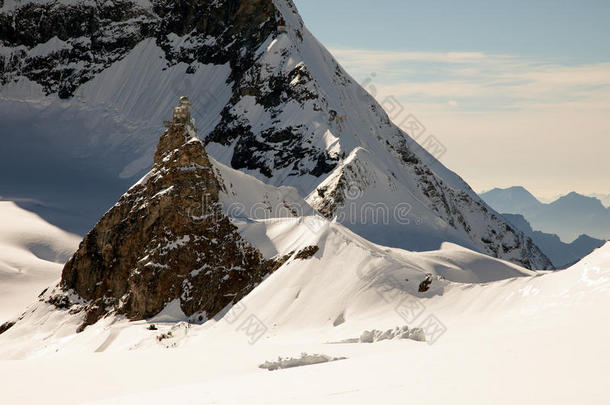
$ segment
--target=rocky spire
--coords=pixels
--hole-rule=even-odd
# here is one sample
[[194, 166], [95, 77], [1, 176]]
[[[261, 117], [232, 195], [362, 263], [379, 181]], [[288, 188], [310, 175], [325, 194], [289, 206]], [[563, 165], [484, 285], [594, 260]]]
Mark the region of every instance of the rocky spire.
[[83, 240], [78, 250], [65, 266], [62, 273], [61, 293], [50, 298], [52, 303], [87, 311], [82, 328], [110, 313], [124, 314], [131, 320], [148, 318], [160, 312], [170, 302], [178, 300], [185, 315], [200, 321], [214, 315], [231, 302], [235, 302], [252, 290], [277, 264], [272, 261], [265, 261], [260, 252], [244, 241], [223, 211], [219, 199], [222, 183], [215, 174], [202, 143], [196, 136], [192, 122], [183, 115], [188, 113], [188, 107], [182, 99], [158, 144], [152, 170], [126, 193], [99, 221]]

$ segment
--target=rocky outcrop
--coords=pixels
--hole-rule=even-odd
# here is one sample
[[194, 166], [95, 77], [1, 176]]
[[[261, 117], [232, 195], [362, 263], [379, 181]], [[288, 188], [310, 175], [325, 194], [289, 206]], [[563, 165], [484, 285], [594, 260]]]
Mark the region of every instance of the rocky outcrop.
[[56, 1], [54, 2], [23, 2], [5, 6], [0, 11], [0, 39], [4, 52], [0, 53], [0, 83], [5, 84], [19, 76], [23, 76], [41, 85], [47, 94], [57, 93], [62, 98], [71, 97], [79, 85], [93, 78], [96, 74], [124, 56], [138, 43], [152, 32], [157, 18], [150, 12], [135, 2], [127, 1], [100, 2], [84, 1], [71, 3]]
[[78, 250], [63, 268], [60, 292], [51, 296], [50, 302], [56, 305], [86, 311], [83, 327], [93, 323], [108, 313], [124, 314], [131, 320], [148, 318], [160, 312], [170, 301], [179, 300], [184, 315], [200, 321], [214, 315], [230, 303], [238, 301], [255, 287], [263, 278], [281, 264], [273, 260], [265, 260], [260, 252], [241, 238], [236, 228], [222, 210], [218, 195], [224, 185], [214, 172], [202, 143], [196, 136], [191, 123], [174, 121], [168, 123], [168, 130], [161, 136], [155, 156], [155, 163], [150, 173], [128, 191], [100, 220], [82, 241]]
[[[109, 1], [104, 2], [88, 0], [69, 2], [61, 1], [27, 2], [0, 4], [0, 84], [5, 84], [21, 75], [43, 86], [46, 94], [57, 94], [63, 98], [71, 97], [77, 88], [116, 61], [122, 58], [145, 38], [153, 38], [165, 52], [169, 65], [181, 62], [193, 65], [189, 72], [194, 73], [197, 63], [231, 64], [236, 76], [250, 67], [256, 48], [276, 27], [276, 11], [271, 0], [172, 1], [166, 0], [152, 0], [148, 3], [131, 0]], [[177, 47], [173, 41], [184, 36]]]

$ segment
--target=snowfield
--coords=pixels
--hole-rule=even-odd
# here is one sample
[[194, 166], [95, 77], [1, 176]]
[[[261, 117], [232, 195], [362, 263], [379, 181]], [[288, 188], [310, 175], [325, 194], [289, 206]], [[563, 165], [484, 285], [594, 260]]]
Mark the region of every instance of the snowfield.
[[[170, 308], [154, 321], [131, 322], [109, 317], [75, 335], [78, 318], [40, 303], [34, 305], [35, 313], [26, 315], [25, 326], [12, 328], [0, 337], [0, 377], [3, 382], [3, 403], [79, 404], [186, 403], [192, 404], [229, 403], [350, 403], [415, 401], [434, 404], [458, 403], [543, 404], [574, 403], [601, 404], [609, 401], [605, 386], [610, 354], [605, 348], [610, 335], [604, 314], [610, 302], [610, 243], [563, 272], [534, 272], [447, 243], [437, 252], [419, 253], [386, 248], [366, 241], [340, 225], [326, 221], [314, 229], [303, 220], [280, 218], [268, 220], [236, 220], [242, 234], [269, 255], [292, 251], [311, 244], [321, 247], [311, 258], [290, 260], [236, 305], [200, 326], [181, 322], [180, 313]], [[336, 343], [362, 336], [364, 331], [392, 329], [399, 325], [424, 328], [427, 342], [405, 339], [384, 340], [373, 343]], [[262, 363], [301, 358], [303, 353], [329, 358], [347, 358], [323, 364], [295, 361], [297, 366], [272, 372], [259, 368]], [[428, 273], [434, 275], [429, 290], [420, 294], [417, 288]]]

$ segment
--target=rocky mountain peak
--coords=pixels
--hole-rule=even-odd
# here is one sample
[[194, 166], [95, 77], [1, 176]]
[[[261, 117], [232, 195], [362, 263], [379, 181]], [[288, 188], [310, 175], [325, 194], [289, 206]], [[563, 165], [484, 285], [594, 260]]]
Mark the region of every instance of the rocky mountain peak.
[[83, 240], [78, 250], [64, 267], [60, 287], [49, 295], [49, 302], [61, 307], [70, 307], [74, 312], [86, 311], [82, 328], [111, 313], [123, 314], [132, 320], [149, 318], [160, 312], [171, 302], [175, 302], [186, 316], [201, 321], [217, 313], [227, 305], [238, 300], [250, 291], [276, 266], [277, 262], [265, 260], [260, 252], [241, 238], [236, 228], [222, 210], [218, 195], [223, 186], [212, 166], [202, 143], [197, 137], [189, 115], [188, 100], [182, 99], [159, 142], [152, 170], [126, 193], [99, 221]]
[[[155, 138], [150, 136], [152, 124], [174, 103], [175, 97], [187, 91], [197, 97], [192, 113], [201, 127], [200, 135], [212, 157], [222, 164], [247, 173], [272, 186], [293, 186], [329, 219], [351, 210], [353, 220], [343, 224], [376, 244], [421, 251], [438, 249], [446, 240], [531, 268], [550, 268], [550, 263], [541, 252], [481, 201], [462, 179], [442, 165], [417, 139], [429, 139], [421, 133], [407, 134], [394, 124], [414, 116], [407, 111], [392, 119], [364, 88], [355, 81], [308, 31], [291, 0], [137, 1], [108, 2], [59, 0], [39, 2], [29, 0], [0, 7], [0, 86], [17, 99], [33, 100], [31, 107], [51, 103], [55, 110], [44, 117], [76, 114], [72, 119], [45, 119], [44, 139], [54, 132], [46, 128], [69, 122], [83, 123], [88, 130], [91, 117], [100, 120], [85, 143], [76, 125], [54, 130], [63, 136], [50, 139], [52, 146], [64, 139], [76, 139], [99, 166], [99, 173], [113, 185], [118, 180], [142, 175], [152, 162]], [[174, 160], [174, 150], [183, 143], [181, 166], [200, 158], [198, 145], [176, 135], [189, 132], [170, 125], [154, 158], [155, 167], [165, 167]], [[381, 218], [372, 219], [371, 203], [383, 210]], [[41, 114], [24, 109], [23, 117], [40, 119]], [[77, 150], [73, 142], [64, 141], [68, 147], [57, 150]], [[347, 198], [346, 190], [359, 190]], [[10, 108], [25, 108], [19, 102]]]

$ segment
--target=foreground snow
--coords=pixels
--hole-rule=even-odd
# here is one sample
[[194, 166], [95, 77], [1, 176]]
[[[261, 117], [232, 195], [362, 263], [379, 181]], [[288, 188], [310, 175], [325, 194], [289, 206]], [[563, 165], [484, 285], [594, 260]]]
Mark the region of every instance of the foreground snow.
[[[367, 401], [397, 403], [416, 401], [429, 404], [465, 403], [600, 404], [609, 402], [604, 385], [610, 361], [610, 353], [605, 349], [610, 333], [604, 312], [610, 303], [610, 245], [604, 246], [568, 270], [554, 273], [510, 273], [519, 270], [506, 263], [503, 280], [477, 283], [478, 270], [504, 263], [449, 244], [443, 250], [424, 254], [384, 248], [367, 242], [336, 224], [325, 224], [325, 229], [306, 238], [303, 225], [277, 220], [240, 224], [241, 233], [267, 247], [267, 254], [317, 242], [324, 250], [306, 260], [294, 260], [272, 275], [232, 310], [199, 326], [178, 322], [179, 315], [170, 311], [154, 322], [128, 322], [118, 319], [106, 319], [75, 336], [66, 322], [60, 330], [49, 328], [49, 317], [66, 317], [49, 312], [31, 320], [37, 333], [27, 336], [12, 330], [0, 337], [0, 358], [28, 357], [18, 361], [0, 360], [0, 377], [3, 382], [3, 401], [10, 403], [91, 403], [100, 404], [171, 403], [207, 404], [212, 403], [363, 403]], [[405, 324], [405, 316], [411, 316], [409, 327], [425, 327], [428, 343], [407, 339], [378, 341], [374, 343], [335, 343], [340, 340], [360, 337], [365, 330], [393, 328]], [[258, 366], [278, 359], [301, 358], [303, 352], [343, 360], [267, 372]], [[447, 280], [437, 280], [426, 294], [410, 291], [408, 282], [390, 289], [384, 275], [393, 280], [444, 271]], [[408, 295], [418, 303], [418, 314], [397, 310]], [[265, 330], [256, 340], [246, 321], [253, 316]], [[449, 279], [468, 274], [468, 283], [454, 283]], [[429, 319], [438, 320], [436, 328], [429, 328]], [[40, 339], [48, 343], [42, 350], [36, 340]]]

